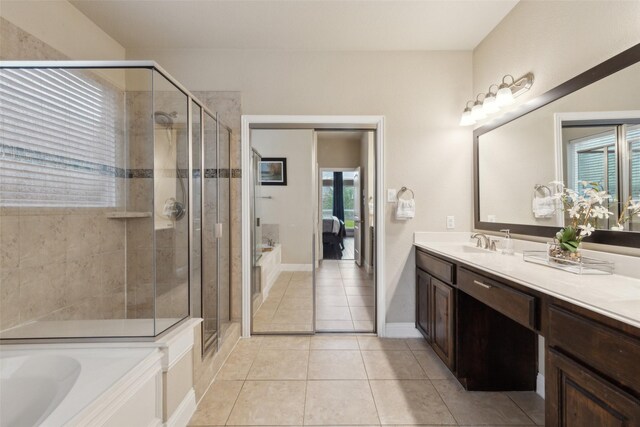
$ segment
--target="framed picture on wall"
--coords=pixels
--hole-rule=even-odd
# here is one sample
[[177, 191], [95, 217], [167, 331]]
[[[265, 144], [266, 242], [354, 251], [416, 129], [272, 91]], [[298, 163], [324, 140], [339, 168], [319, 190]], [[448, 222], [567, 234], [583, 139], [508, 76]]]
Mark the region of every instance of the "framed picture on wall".
[[259, 180], [262, 185], [274, 185], [287, 186], [287, 169], [286, 158], [262, 158], [259, 164]]

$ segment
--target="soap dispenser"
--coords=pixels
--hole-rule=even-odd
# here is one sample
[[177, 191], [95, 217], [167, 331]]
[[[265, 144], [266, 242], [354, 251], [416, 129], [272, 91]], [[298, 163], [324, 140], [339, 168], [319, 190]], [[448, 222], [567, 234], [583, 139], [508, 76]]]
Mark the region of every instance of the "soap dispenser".
[[512, 239], [511, 238], [509, 229], [504, 229], [499, 231], [504, 232], [505, 232], [505, 237], [502, 243], [502, 254], [507, 255], [513, 255], [514, 253], [514, 243]]

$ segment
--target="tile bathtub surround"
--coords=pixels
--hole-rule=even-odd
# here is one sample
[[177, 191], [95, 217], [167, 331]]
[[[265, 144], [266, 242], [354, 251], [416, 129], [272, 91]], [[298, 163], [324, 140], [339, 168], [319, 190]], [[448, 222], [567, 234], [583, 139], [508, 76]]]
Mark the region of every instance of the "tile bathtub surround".
[[[443, 426], [482, 425], [544, 425], [544, 401], [533, 392], [502, 393], [465, 392], [454, 378], [443, 375], [446, 367], [428, 346], [424, 346], [421, 339], [381, 339], [376, 337], [333, 335], [317, 335], [312, 337], [296, 336], [270, 336], [241, 339], [222, 367], [212, 386], [202, 398], [189, 426], [250, 425], [437, 425]], [[384, 379], [379, 379], [380, 366], [386, 366]], [[367, 363], [373, 356], [379, 363], [372, 365]], [[408, 369], [414, 377], [406, 379]]]

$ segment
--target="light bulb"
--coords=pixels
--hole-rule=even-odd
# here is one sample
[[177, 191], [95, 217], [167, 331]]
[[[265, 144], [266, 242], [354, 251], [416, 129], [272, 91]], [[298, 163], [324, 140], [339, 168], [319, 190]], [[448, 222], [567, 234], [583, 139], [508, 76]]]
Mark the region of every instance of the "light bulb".
[[505, 84], [502, 84], [497, 92], [496, 97], [496, 101], [499, 106], [504, 106], [512, 104], [514, 100], [513, 94], [509, 86]]
[[483, 109], [482, 104], [478, 101], [476, 101], [473, 106], [471, 110], [471, 117], [476, 121], [482, 120], [482, 119], [486, 118], [486, 114]]
[[497, 104], [496, 97], [493, 93], [489, 93], [484, 99], [483, 104], [483, 109], [486, 114], [490, 114], [498, 112], [500, 108]]
[[467, 106], [463, 112], [460, 121], [460, 126], [467, 126], [475, 124], [476, 122], [472, 117], [471, 112], [471, 108], [470, 110]]

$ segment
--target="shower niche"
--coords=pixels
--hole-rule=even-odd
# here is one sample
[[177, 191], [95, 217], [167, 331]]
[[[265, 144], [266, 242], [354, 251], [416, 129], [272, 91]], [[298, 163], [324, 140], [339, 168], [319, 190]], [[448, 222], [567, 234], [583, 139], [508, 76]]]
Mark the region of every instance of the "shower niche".
[[203, 317], [203, 351], [220, 346], [222, 332], [230, 320], [229, 210], [230, 206], [229, 155], [230, 129], [219, 122], [216, 116], [154, 62], [63, 62], [1, 62], [0, 69], [0, 220], [4, 226], [0, 244], [12, 252], [0, 266], [3, 283], [3, 314], [0, 319], [0, 340], [105, 339], [134, 339], [151, 340], [189, 317]]

